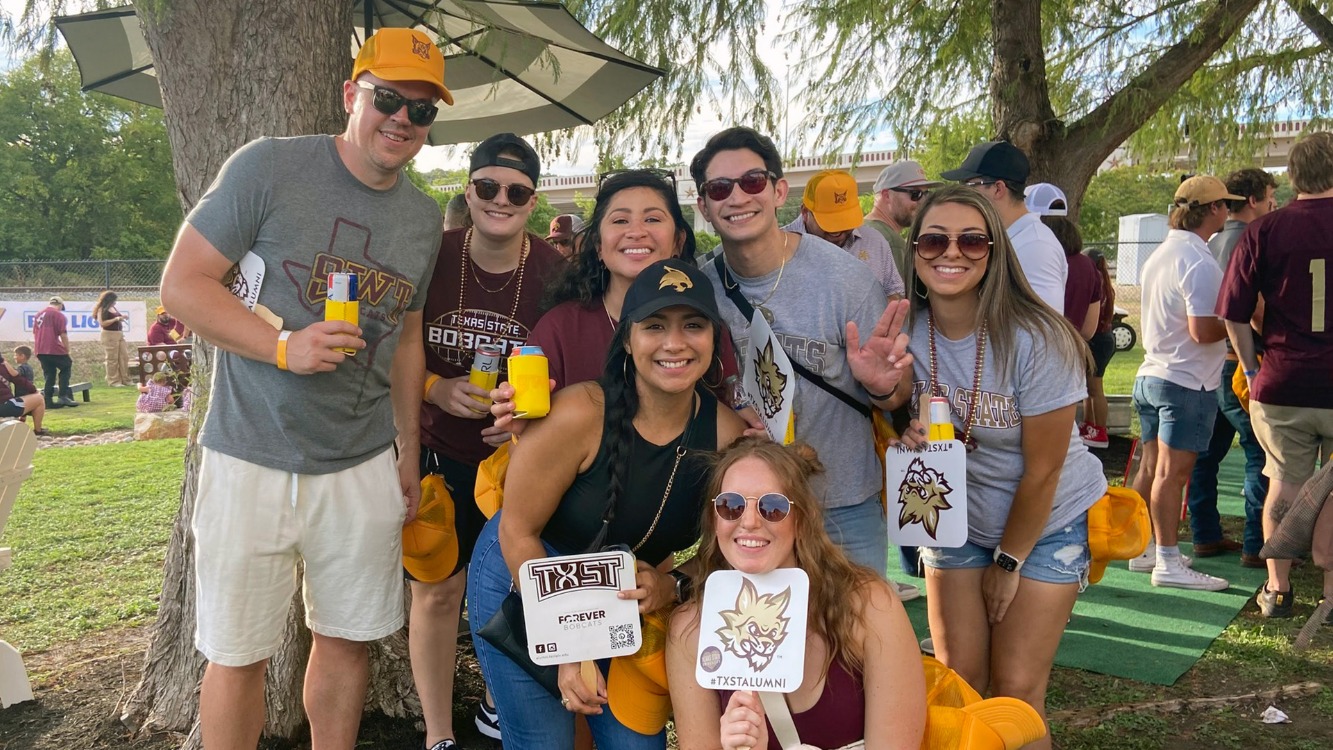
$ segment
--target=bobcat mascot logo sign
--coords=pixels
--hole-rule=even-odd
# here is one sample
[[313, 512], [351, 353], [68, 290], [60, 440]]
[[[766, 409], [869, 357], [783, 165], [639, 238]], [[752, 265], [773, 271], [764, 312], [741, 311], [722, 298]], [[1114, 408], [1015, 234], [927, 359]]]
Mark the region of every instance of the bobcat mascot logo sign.
[[772, 339], [765, 343], [764, 347], [757, 352], [755, 363], [764, 416], [769, 419], [780, 412], [784, 405], [783, 392], [787, 383], [788, 376], [780, 371], [775, 360]]
[[762, 671], [770, 665], [778, 648], [787, 637], [790, 618], [784, 615], [791, 598], [791, 588], [784, 589], [780, 594], [760, 594], [750, 580], [744, 579], [733, 610], [724, 610], [719, 613], [723, 617], [724, 626], [715, 631], [726, 650], [746, 660], [755, 671]]
[[900, 529], [918, 522], [932, 539], [936, 539], [940, 511], [953, 508], [945, 498], [954, 491], [943, 476], [936, 469], [925, 466], [920, 458], [915, 458], [910, 464], [898, 489], [899, 493], [898, 503], [902, 506], [898, 521]]
[[677, 292], [682, 293], [695, 285], [683, 271], [673, 268], [668, 268], [663, 275], [659, 283], [659, 291], [670, 286]]

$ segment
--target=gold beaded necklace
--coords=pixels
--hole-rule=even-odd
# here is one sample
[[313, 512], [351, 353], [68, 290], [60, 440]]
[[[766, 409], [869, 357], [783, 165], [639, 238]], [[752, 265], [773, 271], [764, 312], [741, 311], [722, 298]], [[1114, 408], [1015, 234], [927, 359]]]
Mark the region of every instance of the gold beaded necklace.
[[[967, 452], [972, 452], [978, 447], [977, 442], [970, 436], [976, 420], [985, 355], [985, 345], [987, 333], [987, 323], [984, 319], [976, 335], [976, 353], [974, 378], [972, 388], [972, 396], [965, 422], [963, 441]], [[930, 397], [936, 396], [937, 391], [937, 375], [938, 371], [935, 335], [935, 328], [932, 311], [928, 315], [930, 370]]]
[[490, 294], [495, 294], [502, 291], [513, 281], [516, 275], [518, 280], [509, 317], [511, 321], [516, 320], [517, 309], [520, 302], [526, 261], [529, 255], [530, 247], [530, 240], [526, 233], [524, 235], [519, 263], [511, 273], [505, 283], [495, 289], [488, 289], [481, 281], [476, 272], [475, 263], [470, 262], [470, 248], [474, 230], [470, 227], [465, 234], [461, 258], [461, 264], [459, 281], [460, 285], [460, 291], [458, 307], [459, 315], [465, 310], [466, 278], [466, 271], [470, 266], [472, 276], [479, 288]]

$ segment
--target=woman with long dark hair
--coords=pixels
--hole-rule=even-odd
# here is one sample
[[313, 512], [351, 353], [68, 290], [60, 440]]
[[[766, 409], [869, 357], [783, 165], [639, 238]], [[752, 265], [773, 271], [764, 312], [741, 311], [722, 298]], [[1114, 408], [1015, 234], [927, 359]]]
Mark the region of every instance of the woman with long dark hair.
[[665, 734], [643, 735], [625, 726], [607, 709], [604, 671], [593, 690], [583, 684], [577, 664], [559, 667], [559, 697], [549, 693], [518, 664], [478, 635], [509, 593], [522, 562], [552, 555], [574, 554], [618, 544], [628, 546], [637, 557], [636, 588], [621, 595], [639, 601], [640, 612], [659, 611], [676, 603], [676, 578], [670, 574], [674, 552], [690, 547], [699, 537], [698, 523], [707, 468], [704, 456], [740, 435], [745, 424], [729, 409], [721, 408], [701, 384], [718, 376], [714, 356], [720, 336], [719, 316], [710, 282], [693, 265], [674, 258], [644, 268], [624, 296], [622, 311], [598, 381], [575, 384], [555, 393], [549, 416], [530, 425], [512, 451], [505, 487], [505, 506], [483, 529], [468, 572], [469, 615], [479, 662], [496, 700], [503, 739], [517, 747], [572, 748], [574, 713], [585, 714], [598, 746], [610, 748], [664, 748]]
[[709, 690], [698, 685], [695, 678], [702, 593], [709, 574], [721, 569], [761, 575], [779, 568], [802, 568], [810, 578], [804, 676], [800, 688], [785, 697], [802, 743], [830, 749], [864, 740], [866, 748], [914, 750], [920, 746], [926, 718], [925, 679], [915, 636], [903, 606], [886, 581], [869, 569], [853, 563], [825, 532], [820, 501], [811, 488], [809, 478], [823, 470], [812, 448], [803, 444], [782, 446], [761, 438], [744, 437], [728, 448], [714, 470], [707, 494], [715, 499], [704, 512], [694, 597], [673, 614], [667, 649], [668, 674], [680, 750], [763, 749], [778, 747], [754, 693]]
[[[1046, 686], [1057, 647], [1079, 591], [1086, 586], [1090, 561], [1086, 512], [1107, 490], [1100, 462], [1087, 451], [1074, 424], [1076, 407], [1086, 395], [1087, 349], [1070, 323], [1036, 296], [1025, 277], [999, 216], [982, 194], [964, 185], [936, 190], [922, 205], [908, 237], [914, 260], [908, 271], [910, 349], [915, 361], [915, 389], [901, 389], [889, 403], [894, 408], [923, 393], [947, 398], [955, 431], [967, 447], [968, 542], [960, 548], [923, 548], [931, 633], [937, 656], [980, 692], [1021, 699], [1043, 714]], [[915, 420], [904, 441], [917, 443], [925, 429]], [[1049, 737], [1029, 746], [1049, 749]]]
[[130, 352], [124, 337], [125, 322], [129, 320], [129, 316], [121, 313], [116, 307], [118, 296], [114, 291], [106, 290], [98, 298], [94, 307], [93, 313], [101, 328], [100, 334], [105, 356], [105, 368], [107, 384], [111, 387], [124, 387], [132, 385], [129, 370]]

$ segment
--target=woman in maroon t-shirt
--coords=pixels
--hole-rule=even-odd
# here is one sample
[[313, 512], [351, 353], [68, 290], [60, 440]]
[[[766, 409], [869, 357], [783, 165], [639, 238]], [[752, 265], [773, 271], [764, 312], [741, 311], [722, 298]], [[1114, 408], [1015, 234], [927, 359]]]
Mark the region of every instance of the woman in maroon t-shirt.
[[106, 380], [109, 387], [124, 387], [130, 385], [129, 363], [130, 357], [129, 349], [124, 336], [124, 328], [129, 316], [121, 313], [115, 306], [119, 296], [109, 289], [100, 294], [95, 304], [93, 312], [101, 328], [101, 342], [104, 347]]

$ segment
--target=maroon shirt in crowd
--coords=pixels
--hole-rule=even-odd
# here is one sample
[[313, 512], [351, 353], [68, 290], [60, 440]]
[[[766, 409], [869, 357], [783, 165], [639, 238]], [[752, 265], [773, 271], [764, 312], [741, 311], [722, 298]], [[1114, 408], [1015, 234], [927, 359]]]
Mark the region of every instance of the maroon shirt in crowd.
[[1091, 304], [1102, 299], [1103, 293], [1101, 275], [1092, 259], [1082, 253], [1066, 256], [1068, 271], [1064, 301], [1064, 315], [1076, 328], [1081, 330]]
[[[423, 335], [427, 370], [446, 379], [468, 375], [478, 346], [487, 344], [501, 347], [501, 381], [506, 380], [507, 358], [513, 347], [525, 344], [540, 315], [539, 305], [546, 283], [568, 261], [546, 242], [530, 233], [530, 250], [521, 272], [490, 274], [470, 261], [463, 263], [462, 246], [467, 229], [444, 232], [423, 315]], [[468, 419], [451, 415], [433, 404], [422, 402], [421, 416], [422, 444], [456, 461], [477, 464], [495, 450], [481, 439], [480, 431], [492, 423], [489, 413], [482, 419]], [[460, 282], [464, 285], [464, 310], [459, 310]], [[479, 409], [486, 410], [489, 406], [478, 403]]]
[[34, 339], [34, 350], [37, 355], [68, 355], [69, 351], [66, 345], [62, 342], [61, 337], [67, 334], [67, 319], [65, 315], [58, 307], [48, 306], [35, 316], [33, 327]]
[[165, 325], [155, 320], [149, 329], [147, 336], [147, 343], [151, 346], [177, 343], [184, 337], [185, 327], [183, 323], [176, 319], [172, 319], [171, 325]]
[[1298, 200], [1249, 224], [1233, 253], [1222, 284], [1216, 314], [1237, 324], [1250, 321], [1260, 294], [1266, 302], [1262, 322], [1262, 342], [1265, 352], [1259, 374], [1252, 384], [1251, 398], [1265, 404], [1333, 409], [1333, 314], [1333, 307], [1328, 304], [1328, 288], [1333, 285], [1333, 198]]

